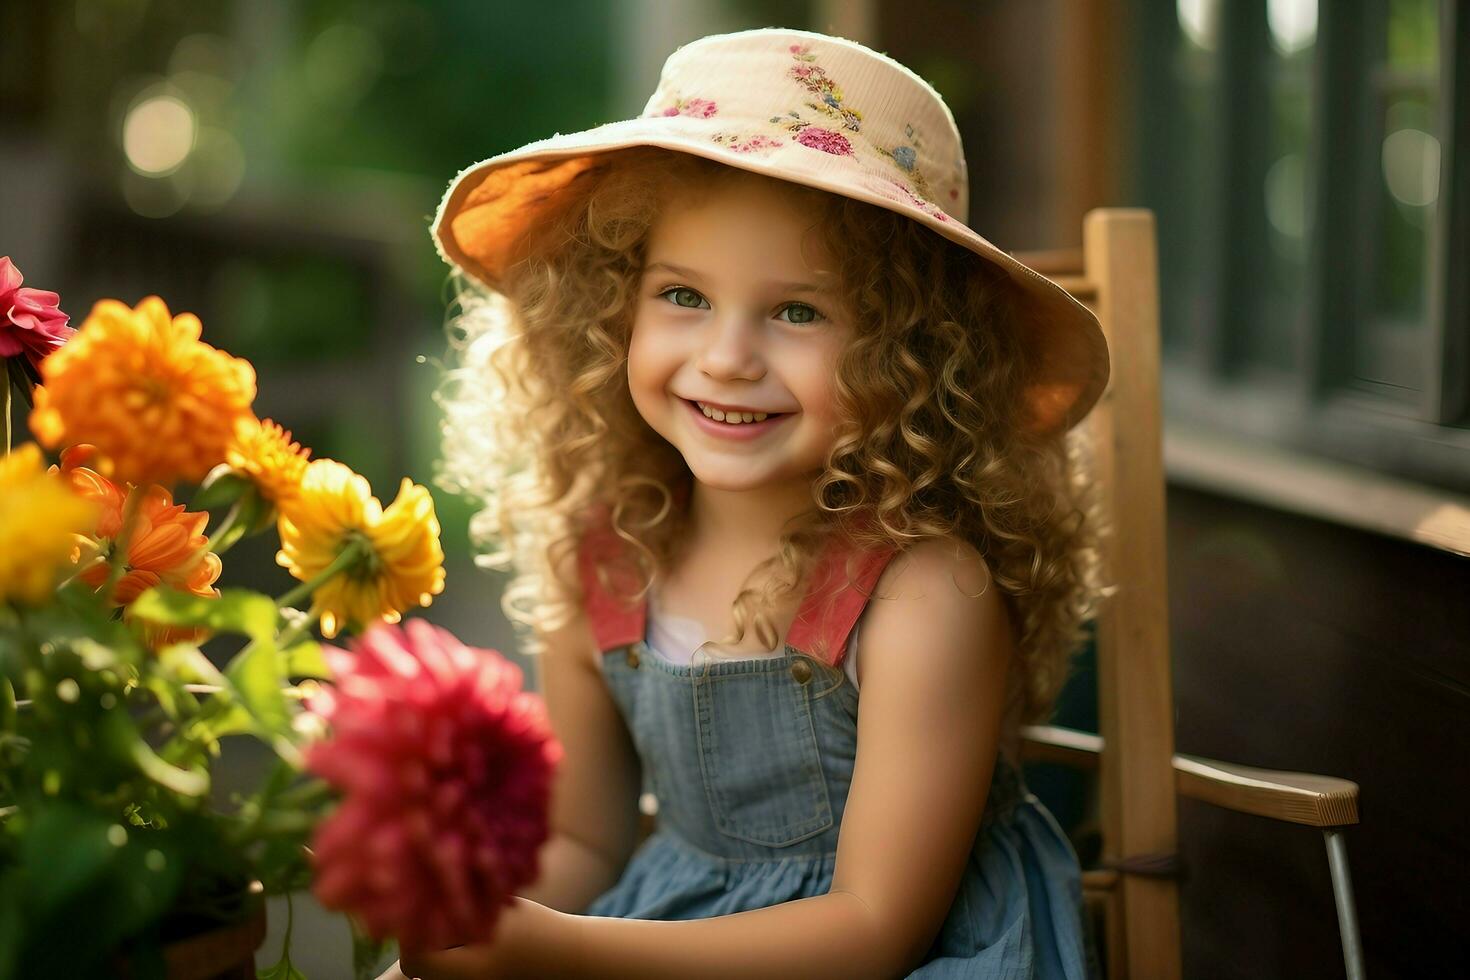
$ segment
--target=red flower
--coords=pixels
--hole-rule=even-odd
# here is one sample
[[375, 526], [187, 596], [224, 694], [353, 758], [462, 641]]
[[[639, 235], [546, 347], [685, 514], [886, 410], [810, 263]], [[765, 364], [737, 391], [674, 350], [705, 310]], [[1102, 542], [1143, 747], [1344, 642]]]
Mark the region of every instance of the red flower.
[[521, 690], [522, 670], [495, 651], [467, 647], [448, 632], [419, 618], [400, 625], [378, 624], [353, 641], [351, 653], [328, 646], [325, 653], [336, 679], [309, 703], [331, 725], [331, 735], [307, 749], [307, 767], [344, 792], [341, 804], [317, 829], [313, 838], [314, 894], [324, 906], [352, 913], [375, 938], [396, 937], [402, 950], [432, 950], [491, 938], [500, 910], [538, 875], [538, 852], [547, 837], [551, 781], [563, 750], [548, 726], [541, 697]]
[[58, 308], [59, 297], [56, 293], [22, 286], [23, 278], [8, 256], [0, 256], [0, 358], [8, 358], [23, 354], [33, 373], [38, 372], [41, 361], [54, 350], [62, 346], [76, 330], [66, 325], [70, 317]]
[[796, 138], [798, 143], [834, 155], [849, 155], [853, 152], [850, 142], [840, 134], [823, 128], [812, 126], [807, 126], [800, 131]]

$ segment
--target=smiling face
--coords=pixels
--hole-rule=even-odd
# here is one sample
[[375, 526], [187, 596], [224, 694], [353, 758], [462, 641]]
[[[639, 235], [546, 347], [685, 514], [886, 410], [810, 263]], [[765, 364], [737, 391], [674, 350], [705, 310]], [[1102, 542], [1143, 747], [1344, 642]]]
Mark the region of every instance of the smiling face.
[[[629, 348], [628, 377], [631, 395], [642, 418], [680, 452], [698, 484], [720, 491], [759, 491], [798, 497], [823, 467], [838, 424], [834, 386], [837, 357], [851, 336], [851, 326], [835, 295], [822, 291], [832, 280], [812, 267], [833, 268], [812, 234], [807, 236], [807, 257], [803, 257], [802, 240], [812, 221], [788, 194], [759, 180], [735, 179], [703, 191], [697, 201], [685, 196], [670, 200], [650, 232]], [[734, 423], [710, 418], [696, 403], [733, 418], [736, 409], [769, 414], [764, 421]]]

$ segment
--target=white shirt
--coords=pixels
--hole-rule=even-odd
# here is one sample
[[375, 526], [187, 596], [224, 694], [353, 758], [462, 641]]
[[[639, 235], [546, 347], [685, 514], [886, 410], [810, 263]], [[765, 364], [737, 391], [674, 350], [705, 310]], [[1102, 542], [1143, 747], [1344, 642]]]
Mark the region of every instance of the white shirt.
[[[661, 659], [671, 664], [688, 665], [697, 651], [709, 640], [703, 625], [696, 619], [669, 614], [660, 610], [656, 592], [650, 592], [647, 610], [647, 647]], [[850, 632], [843, 666], [855, 690], [858, 689], [857, 666], [857, 648], [859, 619]], [[741, 659], [767, 659], [783, 655], [786, 649], [782, 646], [768, 651], [746, 654]]]

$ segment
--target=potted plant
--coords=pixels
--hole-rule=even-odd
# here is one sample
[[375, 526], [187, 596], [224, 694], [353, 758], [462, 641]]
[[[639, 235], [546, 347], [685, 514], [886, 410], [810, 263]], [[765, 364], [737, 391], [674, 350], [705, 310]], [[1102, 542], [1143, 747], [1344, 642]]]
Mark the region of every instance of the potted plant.
[[[281, 426], [253, 415], [254, 367], [203, 342], [197, 317], [171, 314], [161, 299], [98, 302], [79, 331], [70, 328], [54, 293], [25, 289], [7, 257], [0, 262], [0, 357], [5, 357], [5, 455], [0, 458], [0, 977], [111, 975], [187, 978], [249, 973], [264, 930], [264, 897], [312, 888], [324, 905], [349, 913], [361, 971], [391, 938], [422, 945], [485, 938], [513, 889], [534, 878], [557, 746], [538, 698], [522, 691], [520, 670], [494, 651], [471, 649], [422, 619], [396, 626], [405, 611], [429, 604], [445, 585], [440, 530], [428, 490], [404, 478], [394, 502], [382, 507], [364, 478], [333, 459], [314, 459]], [[435, 895], [443, 869], [427, 858], [444, 839], [473, 837], [484, 866], [455, 874], [471, 884], [453, 899], [473, 933], [446, 934], [425, 924], [447, 919], [444, 905], [390, 901], [405, 890]], [[246, 535], [279, 534], [277, 561], [297, 582], [278, 596], [218, 586], [225, 553]], [[212, 790], [222, 742], [249, 738], [268, 746], [274, 763], [253, 790], [222, 802]], [[462, 781], [466, 807], [440, 813], [422, 782], [429, 735], [436, 739], [434, 786]], [[12, 447], [11, 386], [32, 402], [31, 441]], [[281, 961], [261, 976], [292, 977], [289, 922]], [[468, 773], [489, 746], [497, 755], [495, 777]], [[313, 633], [354, 636], [347, 651], [320, 642]], [[488, 810], [517, 813], [520, 822], [475, 820]], [[173, 496], [180, 484], [199, 486], [187, 505]], [[229, 650], [219, 666], [201, 648]]]

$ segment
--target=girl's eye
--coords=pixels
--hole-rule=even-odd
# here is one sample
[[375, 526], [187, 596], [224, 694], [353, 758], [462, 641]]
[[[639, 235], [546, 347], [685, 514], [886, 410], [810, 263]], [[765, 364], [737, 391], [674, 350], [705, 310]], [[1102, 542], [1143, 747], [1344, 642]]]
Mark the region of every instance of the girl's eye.
[[806, 304], [798, 303], [792, 303], [784, 307], [782, 312], [793, 311], [801, 311], [802, 319], [788, 320], [790, 322], [800, 324], [812, 323], [824, 318], [816, 311], [816, 309]]
[[[676, 286], [668, 289], [658, 294], [662, 297], [671, 297], [672, 302], [676, 305], [686, 308], [698, 308], [698, 304], [703, 298], [695, 291], [687, 287], [680, 287]], [[692, 305], [680, 302], [676, 297], [681, 294], [683, 294], [694, 297], [696, 302]]]

